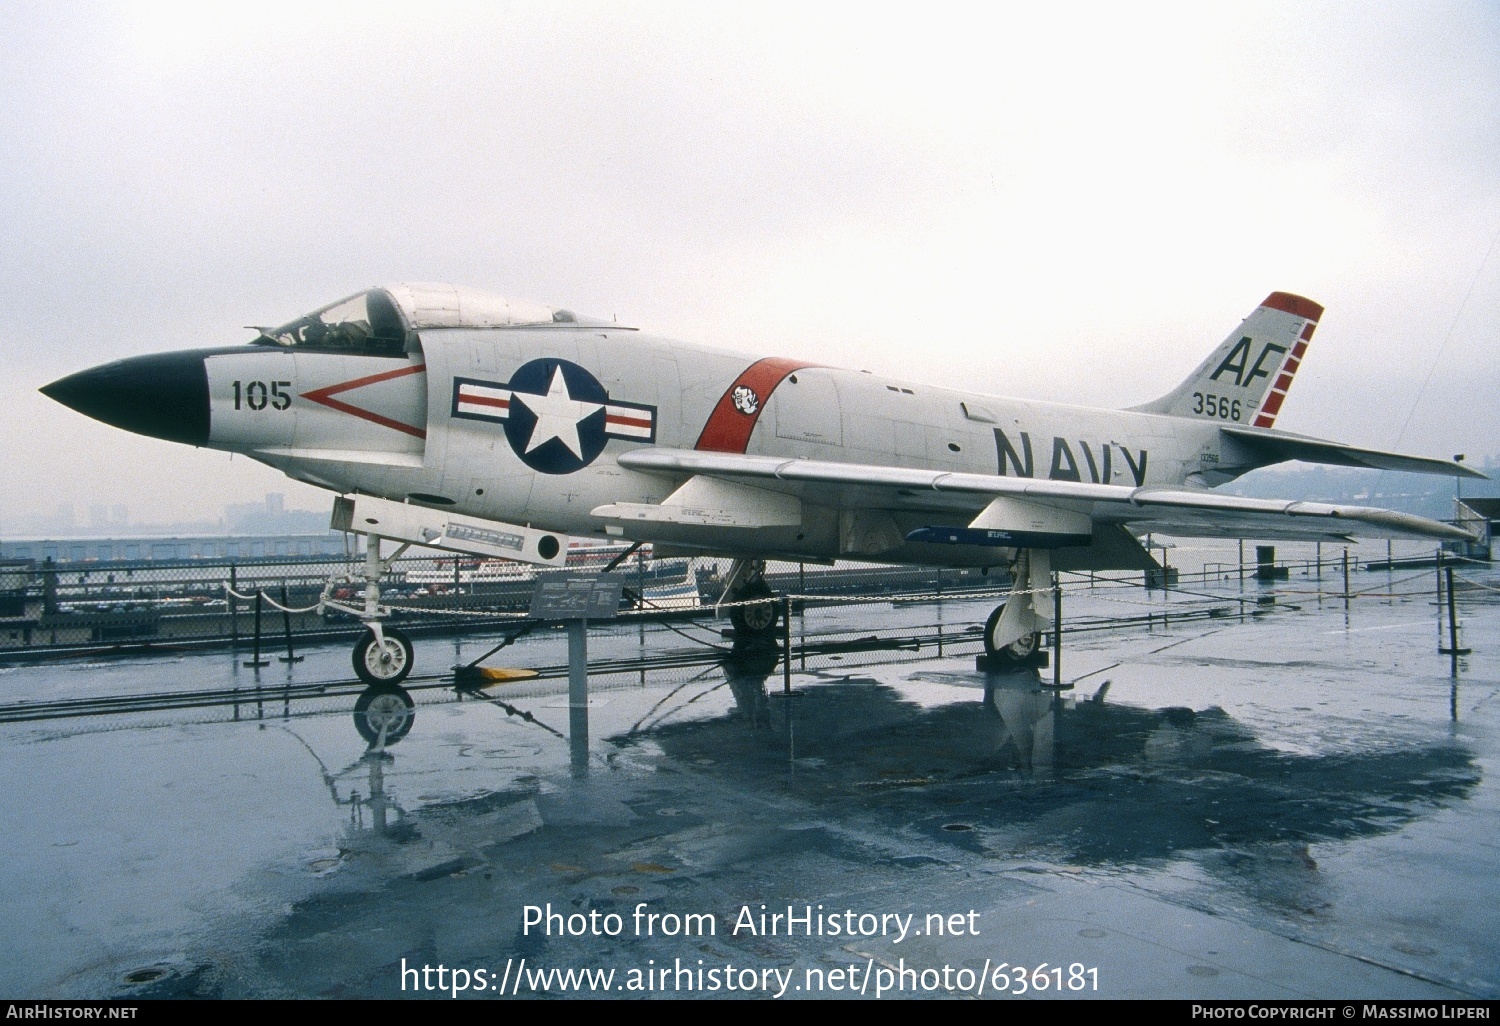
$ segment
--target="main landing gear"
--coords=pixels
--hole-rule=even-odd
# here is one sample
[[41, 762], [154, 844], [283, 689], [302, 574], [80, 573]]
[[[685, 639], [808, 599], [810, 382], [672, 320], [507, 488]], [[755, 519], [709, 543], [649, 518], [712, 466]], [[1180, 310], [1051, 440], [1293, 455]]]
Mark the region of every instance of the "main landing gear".
[[733, 565], [721, 599], [721, 604], [732, 604], [729, 613], [734, 630], [734, 645], [767, 643], [775, 640], [782, 606], [764, 577], [765, 562], [758, 559], [736, 559]]
[[992, 669], [1010, 669], [1040, 664], [1042, 652], [1042, 628], [1053, 626], [1050, 559], [1046, 550], [1029, 549], [1020, 551], [1011, 567], [1013, 583], [1009, 599], [994, 609], [988, 618], [983, 632], [984, 662]]

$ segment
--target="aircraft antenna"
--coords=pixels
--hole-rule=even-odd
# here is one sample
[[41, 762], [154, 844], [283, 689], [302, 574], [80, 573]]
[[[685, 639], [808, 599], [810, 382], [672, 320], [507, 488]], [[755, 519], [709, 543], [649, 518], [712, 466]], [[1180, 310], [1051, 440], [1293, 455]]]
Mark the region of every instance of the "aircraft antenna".
[[1393, 448], [1399, 448], [1418, 406], [1445, 351], [1451, 341], [1460, 320], [1491, 256], [1500, 237], [1500, 230], [1497, 230], [1491, 241], [1457, 312], [1438, 350], [1433, 359], [1423, 383], [1412, 404], [1401, 430], [1393, 444]]

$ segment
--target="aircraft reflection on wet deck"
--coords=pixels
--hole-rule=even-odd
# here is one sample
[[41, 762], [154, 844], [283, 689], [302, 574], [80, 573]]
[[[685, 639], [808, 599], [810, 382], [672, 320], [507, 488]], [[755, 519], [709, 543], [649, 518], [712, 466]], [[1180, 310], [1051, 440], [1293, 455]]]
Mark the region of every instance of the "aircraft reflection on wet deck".
[[[500, 972], [523, 957], [537, 970], [692, 965], [792, 969], [792, 988], [835, 966], [1071, 966], [1096, 968], [1100, 997], [1492, 997], [1500, 995], [1495, 788], [1484, 771], [1496, 756], [1499, 622], [1487, 605], [1467, 611], [1468, 655], [1456, 667], [1435, 651], [1431, 600], [1408, 599], [1176, 623], [1069, 640], [1072, 692], [1040, 689], [1035, 673], [990, 676], [973, 671], [972, 652], [855, 654], [796, 674], [787, 697], [776, 653], [606, 680], [592, 694], [586, 772], [577, 772], [562, 681], [531, 682], [463, 702], [419, 692], [416, 723], [401, 743], [372, 752], [350, 726], [347, 696], [280, 706], [268, 685], [258, 714], [171, 710], [0, 725], [0, 767], [14, 784], [4, 795], [2, 989], [20, 996], [402, 996], [402, 963]], [[975, 914], [975, 934], [835, 937], [734, 932], [742, 908], [914, 914]], [[83, 675], [130, 678], [142, 689], [223, 683], [223, 655], [3, 672], [12, 694], [58, 697]], [[617, 914], [627, 926], [621, 936], [544, 935], [521, 927], [527, 904]], [[637, 936], [628, 924], [642, 902], [654, 912], [713, 916], [713, 936]], [[891, 618], [925, 630], [934, 612], [909, 606]], [[628, 650], [635, 637], [623, 630], [597, 647], [604, 656]], [[455, 661], [482, 647], [453, 641]], [[321, 654], [297, 672], [318, 679]]]

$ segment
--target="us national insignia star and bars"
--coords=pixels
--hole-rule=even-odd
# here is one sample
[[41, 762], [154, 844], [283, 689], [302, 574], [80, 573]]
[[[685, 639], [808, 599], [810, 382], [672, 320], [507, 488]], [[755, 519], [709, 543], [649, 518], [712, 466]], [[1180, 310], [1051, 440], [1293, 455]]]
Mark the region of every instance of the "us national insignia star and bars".
[[610, 399], [603, 385], [584, 367], [564, 360], [545, 358], [527, 362], [505, 383], [455, 377], [451, 415], [455, 418], [502, 424], [514, 453], [531, 468], [547, 474], [567, 474], [590, 464], [603, 450], [609, 438], [654, 443], [656, 426], [656, 407]]

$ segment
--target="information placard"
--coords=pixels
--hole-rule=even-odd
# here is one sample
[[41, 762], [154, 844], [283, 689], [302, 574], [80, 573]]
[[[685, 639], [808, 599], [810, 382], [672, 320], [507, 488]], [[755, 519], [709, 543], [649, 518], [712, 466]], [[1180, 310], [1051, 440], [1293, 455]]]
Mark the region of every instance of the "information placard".
[[605, 620], [614, 618], [617, 614], [625, 582], [623, 575], [570, 572], [565, 571], [540, 575], [533, 593], [530, 614], [536, 620]]

